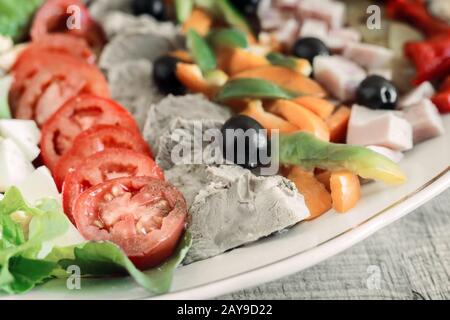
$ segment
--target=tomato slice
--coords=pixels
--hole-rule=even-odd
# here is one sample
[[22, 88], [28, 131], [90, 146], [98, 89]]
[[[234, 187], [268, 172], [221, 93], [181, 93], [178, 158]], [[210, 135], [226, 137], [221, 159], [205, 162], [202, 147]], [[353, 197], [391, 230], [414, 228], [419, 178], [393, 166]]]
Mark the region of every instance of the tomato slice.
[[120, 246], [136, 266], [142, 270], [157, 266], [162, 263], [172, 255], [183, 233], [188, 213], [184, 198], [176, 188], [165, 182], [150, 177], [133, 177], [116, 179], [100, 184], [89, 189], [79, 196], [74, 206], [74, 216], [77, 228], [86, 239], [96, 241], [111, 241]]
[[163, 170], [148, 156], [132, 150], [116, 148], [111, 148], [97, 153], [89, 157], [81, 164], [68, 173], [63, 184], [63, 205], [65, 213], [71, 218], [72, 207], [74, 202], [79, 195], [86, 190], [91, 187], [109, 180], [121, 177], [144, 176], [152, 177], [164, 180]]
[[106, 42], [106, 37], [102, 28], [91, 17], [88, 10], [81, 0], [47, 0], [37, 12], [34, 18], [31, 30], [31, 37], [33, 41], [38, 41], [44, 36], [50, 33], [66, 33], [78, 37], [84, 38], [89, 44], [89, 45], [99, 51]]
[[36, 51], [40, 52], [47, 51], [67, 54], [80, 59], [90, 64], [94, 64], [96, 59], [95, 55], [85, 40], [68, 34], [48, 34], [40, 37], [39, 41], [31, 42], [27, 48], [21, 53], [13, 69], [17, 67], [19, 64], [30, 60], [29, 54], [32, 59]]
[[104, 76], [96, 66], [87, 64], [79, 59], [65, 54], [37, 50], [33, 50], [26, 54], [27, 60], [20, 62], [14, 70], [14, 81], [10, 91], [10, 101], [15, 117], [21, 119], [34, 119], [41, 125], [65, 102], [70, 98], [82, 93], [88, 93], [105, 97], [109, 97], [109, 91], [108, 84]]
[[60, 189], [67, 173], [80, 164], [88, 157], [98, 152], [111, 148], [119, 148], [133, 150], [147, 155], [153, 157], [148, 145], [139, 134], [122, 127], [111, 125], [98, 125], [83, 132], [75, 138], [72, 148], [59, 159], [54, 168], [54, 172], [53, 176], [58, 187]]
[[136, 133], [140, 132], [135, 121], [127, 110], [115, 102], [111, 100], [91, 95], [80, 95], [71, 99], [66, 103], [46, 122], [42, 128], [41, 143], [40, 143], [43, 162], [52, 172], [55, 165], [59, 158], [72, 147], [74, 139], [83, 131], [100, 124], [107, 124], [124, 127]]

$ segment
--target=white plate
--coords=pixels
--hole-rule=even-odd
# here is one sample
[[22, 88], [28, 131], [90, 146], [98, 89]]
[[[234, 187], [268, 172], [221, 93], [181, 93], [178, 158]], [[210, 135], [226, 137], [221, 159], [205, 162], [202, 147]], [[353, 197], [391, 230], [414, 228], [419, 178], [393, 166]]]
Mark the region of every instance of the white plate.
[[[280, 278], [312, 266], [348, 248], [405, 215], [445, 190], [450, 186], [450, 116], [446, 116], [444, 120], [446, 129], [445, 135], [419, 145], [405, 157], [401, 164], [410, 179], [407, 184], [394, 188], [375, 183], [364, 186], [362, 199], [356, 208], [346, 214], [328, 213], [316, 220], [299, 224], [290, 230], [216, 257], [180, 268], [176, 272], [172, 292], [156, 298], [169, 299], [199, 299], [210, 298]], [[48, 283], [27, 294], [19, 296], [2, 296], [8, 299], [136, 299], [149, 298], [149, 294], [128, 278], [119, 279], [96, 279], [82, 280], [81, 290], [68, 290], [64, 281], [56, 280]]]

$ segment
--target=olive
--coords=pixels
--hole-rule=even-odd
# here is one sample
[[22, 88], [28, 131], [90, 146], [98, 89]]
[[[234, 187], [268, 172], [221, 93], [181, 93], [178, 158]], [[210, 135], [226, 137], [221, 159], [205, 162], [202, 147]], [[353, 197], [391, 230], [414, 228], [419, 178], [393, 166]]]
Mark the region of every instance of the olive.
[[247, 16], [256, 16], [260, 0], [231, 0], [231, 2], [236, 9], [243, 14]]
[[186, 89], [183, 85], [178, 79], [176, 75], [176, 66], [179, 61], [177, 58], [170, 56], [162, 56], [154, 61], [153, 70], [153, 79], [155, 83], [159, 89], [163, 94], [167, 94], [182, 95], [186, 93]]
[[396, 88], [392, 82], [380, 76], [376, 75], [371, 75], [361, 82], [357, 90], [357, 103], [364, 106], [374, 109], [395, 109], [396, 104], [398, 100], [398, 93]]
[[132, 3], [132, 10], [135, 16], [136, 15], [140, 15], [147, 14], [152, 16], [156, 19], [161, 21], [165, 20], [165, 7], [164, 0], [133, 0]]
[[225, 159], [238, 165], [248, 169], [254, 169], [269, 165], [270, 159], [270, 143], [267, 136], [267, 132], [257, 121], [250, 117], [243, 115], [237, 115], [229, 119], [223, 126], [221, 131], [223, 138], [223, 147], [222, 152]]
[[292, 54], [297, 57], [307, 59], [311, 64], [316, 56], [325, 55], [330, 55], [330, 52], [328, 48], [324, 43], [324, 42], [317, 38], [311, 37], [305, 37], [297, 40], [294, 45], [292, 49]]

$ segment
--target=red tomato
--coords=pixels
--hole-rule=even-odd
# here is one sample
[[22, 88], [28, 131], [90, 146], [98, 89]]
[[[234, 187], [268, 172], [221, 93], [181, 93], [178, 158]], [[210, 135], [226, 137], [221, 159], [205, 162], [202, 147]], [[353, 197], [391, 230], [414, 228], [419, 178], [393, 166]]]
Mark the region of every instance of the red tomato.
[[29, 46], [21, 53], [16, 63], [14, 68], [22, 62], [31, 60], [27, 55], [32, 54], [34, 55], [34, 51], [47, 51], [63, 53], [76, 57], [90, 64], [95, 64], [95, 56], [88, 44], [84, 39], [65, 34], [49, 34], [47, 35], [43, 35], [37, 42], [31, 42]]
[[101, 27], [93, 20], [84, 4], [79, 0], [47, 0], [41, 8], [37, 12], [34, 18], [31, 30], [31, 37], [33, 41], [39, 41], [41, 37], [51, 33], [67, 33], [71, 35], [83, 38], [94, 48], [99, 49], [106, 43], [106, 37]]
[[41, 125], [64, 103], [69, 99], [81, 93], [90, 93], [98, 96], [109, 97], [109, 91], [108, 84], [104, 76], [96, 66], [83, 62], [77, 58], [65, 54], [36, 50], [28, 52], [26, 56], [27, 60], [22, 60], [14, 70], [14, 81], [10, 91], [10, 101], [15, 117], [21, 119], [34, 119]]
[[72, 219], [71, 215], [73, 204], [77, 197], [83, 192], [89, 188], [109, 180], [121, 177], [147, 176], [164, 180], [164, 176], [162, 171], [150, 157], [141, 153], [132, 150], [116, 148], [111, 148], [97, 153], [89, 157], [81, 164], [68, 173], [63, 184], [63, 204], [65, 213]]
[[111, 100], [91, 95], [80, 95], [70, 100], [61, 107], [43, 126], [40, 146], [43, 160], [45, 165], [52, 171], [59, 158], [72, 147], [74, 139], [83, 131], [100, 124], [107, 124], [119, 126], [126, 128], [139, 134], [139, 130], [135, 121], [127, 110], [115, 102]]
[[116, 179], [95, 186], [81, 194], [74, 205], [74, 216], [77, 228], [86, 239], [96, 241], [111, 241], [120, 246], [136, 266], [142, 270], [160, 265], [172, 255], [184, 231], [188, 212], [184, 198], [176, 188], [165, 182], [147, 177], [133, 177]]
[[73, 147], [59, 159], [54, 168], [54, 172], [53, 176], [58, 187], [60, 189], [67, 173], [81, 163], [88, 157], [100, 151], [111, 148], [118, 148], [134, 150], [152, 157], [150, 149], [146, 142], [135, 131], [131, 131], [122, 127], [111, 125], [99, 125], [85, 131], [76, 137], [73, 143]]

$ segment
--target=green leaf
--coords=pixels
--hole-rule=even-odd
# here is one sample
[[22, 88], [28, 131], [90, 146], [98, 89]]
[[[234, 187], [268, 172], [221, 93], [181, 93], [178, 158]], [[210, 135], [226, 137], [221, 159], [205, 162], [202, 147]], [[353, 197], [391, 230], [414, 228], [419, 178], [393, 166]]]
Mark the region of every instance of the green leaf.
[[217, 61], [213, 52], [207, 43], [196, 31], [192, 29], [188, 31], [187, 38], [187, 45], [195, 61], [202, 71], [203, 73], [207, 73], [207, 72], [215, 69], [217, 65]]
[[[190, 233], [186, 232], [174, 254], [171, 258], [160, 266], [144, 272], [137, 269], [118, 246], [109, 242], [90, 242], [74, 248], [73, 258], [60, 260], [59, 263], [62, 268], [66, 269], [70, 266], [75, 265], [79, 267], [83, 276], [101, 276], [119, 274], [128, 274], [140, 285], [155, 294], [161, 294], [170, 290], [174, 271], [183, 260], [187, 253], [192, 243]], [[54, 260], [55, 254], [51, 255], [50, 260]], [[56, 256], [61, 256], [61, 250]]]
[[337, 170], [348, 170], [364, 178], [383, 181], [388, 184], [400, 184], [406, 182], [406, 177], [397, 164], [382, 155], [364, 147], [351, 145], [329, 143], [321, 140], [309, 133], [303, 132], [280, 135], [279, 146], [279, 160], [281, 164], [292, 165], [297, 165], [307, 169], [319, 168], [332, 171]]
[[229, 82], [223, 86], [215, 98], [219, 102], [220, 102], [232, 99], [249, 98], [285, 99], [293, 99], [298, 95], [282, 88], [271, 82], [262, 79], [250, 78], [243, 78], [239, 79], [236, 79]]
[[35, 11], [40, 7], [44, 0], [0, 0], [0, 34], [6, 36], [12, 37], [16, 41], [21, 40], [24, 36], [29, 28], [29, 26], [32, 17]]
[[194, 0], [194, 2], [195, 6], [207, 11], [209, 14], [217, 18], [220, 17], [221, 12], [220, 11], [217, 5], [217, 1], [215, 0]]
[[280, 66], [292, 69], [295, 69], [297, 65], [297, 62], [295, 58], [283, 55], [283, 54], [272, 52], [274, 53], [269, 53], [266, 57], [272, 65]]
[[225, 21], [231, 26], [250, 34], [253, 33], [248, 23], [243, 15], [233, 6], [229, 0], [216, 0], [216, 4], [220, 11]]
[[236, 48], [234, 47], [243, 48], [248, 48], [248, 41], [246, 35], [240, 31], [236, 29], [221, 29], [213, 32], [208, 35], [208, 40], [212, 47], [217, 48], [227, 47]]
[[194, 4], [193, 0], [176, 0], [175, 3], [175, 7], [177, 19], [179, 23], [182, 23], [186, 21], [191, 15], [193, 8]]
[[10, 76], [6, 76], [2, 78], [0, 76], [0, 119], [10, 119], [12, 118], [10, 110], [10, 108], [8, 100], [8, 94], [13, 81], [13, 78]]

